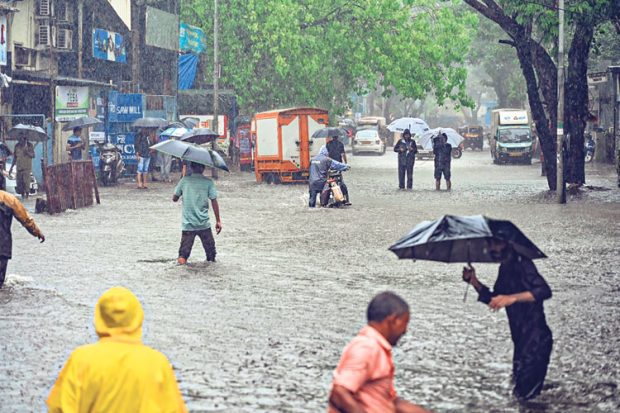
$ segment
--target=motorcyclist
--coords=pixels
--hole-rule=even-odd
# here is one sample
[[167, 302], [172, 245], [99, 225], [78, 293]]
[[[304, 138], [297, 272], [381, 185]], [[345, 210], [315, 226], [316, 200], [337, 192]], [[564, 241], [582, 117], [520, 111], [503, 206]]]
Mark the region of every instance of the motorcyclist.
[[405, 189], [405, 175], [407, 175], [407, 189], [411, 190], [413, 183], [413, 173], [415, 161], [415, 157], [418, 151], [416, 143], [412, 138], [411, 133], [409, 129], [405, 129], [403, 133], [403, 137], [398, 141], [394, 147], [394, 151], [398, 153], [398, 164], [399, 186], [400, 191]]
[[[327, 148], [324, 146], [320, 149], [319, 154], [311, 159], [310, 167], [309, 186], [309, 207], [313, 209], [316, 205], [316, 197], [328, 188], [327, 185], [327, 181], [330, 169], [341, 171], [345, 171], [351, 168], [347, 165], [329, 158]], [[343, 182], [341, 189], [346, 200], [345, 204], [348, 203], [348, 190]]]

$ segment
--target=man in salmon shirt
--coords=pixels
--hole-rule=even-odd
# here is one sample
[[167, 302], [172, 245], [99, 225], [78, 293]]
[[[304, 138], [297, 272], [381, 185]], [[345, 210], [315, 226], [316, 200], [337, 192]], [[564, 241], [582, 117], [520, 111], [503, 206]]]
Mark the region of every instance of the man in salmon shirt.
[[368, 324], [360, 332], [344, 349], [343, 354], [334, 374], [328, 410], [329, 413], [430, 413], [427, 410], [397, 397], [394, 387], [394, 366], [391, 349], [406, 332], [410, 316], [408, 304], [399, 296], [391, 292], [383, 292], [374, 297], [368, 306], [367, 313]]

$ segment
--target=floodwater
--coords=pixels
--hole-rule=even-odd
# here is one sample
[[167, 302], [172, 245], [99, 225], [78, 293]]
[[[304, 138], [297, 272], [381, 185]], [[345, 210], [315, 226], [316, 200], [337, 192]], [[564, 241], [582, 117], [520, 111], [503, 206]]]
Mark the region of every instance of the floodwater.
[[[250, 174], [223, 175], [217, 183], [224, 228], [216, 238], [219, 262], [208, 265], [198, 243], [187, 267], [174, 265], [180, 237], [180, 205], [171, 202], [172, 185], [154, 183], [148, 191], [136, 191], [131, 182], [102, 190], [102, 205], [56, 216], [36, 216], [49, 241], [40, 245], [15, 223], [14, 259], [9, 264], [9, 280], [0, 293], [0, 412], [42, 411], [51, 386], [72, 348], [97, 340], [92, 326], [93, 306], [102, 291], [117, 284], [136, 292], [145, 307], [145, 342], [166, 354], [173, 364], [189, 409], [196, 412], [319, 412], [325, 409], [332, 373], [342, 349], [364, 323], [366, 302], [377, 292], [390, 288], [407, 298], [413, 311], [409, 331], [394, 353], [397, 368], [396, 387], [399, 395], [439, 412], [607, 412], [620, 410], [620, 273], [620, 197], [612, 168], [588, 165], [589, 184], [593, 186], [561, 207], [547, 197], [539, 165], [492, 166], [488, 153], [466, 152], [460, 160], [453, 160], [453, 192], [434, 192], [431, 161], [417, 162], [413, 192], [398, 192], [394, 152], [381, 156], [355, 156], [346, 178], [354, 205], [347, 209], [308, 210], [306, 187], [257, 185]], [[505, 312], [493, 313], [477, 302], [471, 290], [467, 302], [463, 302], [464, 285], [460, 279], [461, 265], [397, 260], [387, 248], [418, 222], [446, 214], [483, 214], [513, 220], [550, 258], [535, 262], [553, 289], [553, 298], [546, 303], [547, 318], [556, 339], [544, 394], [528, 406], [520, 407], [510, 397], [511, 344]], [[491, 285], [496, 277], [496, 265], [478, 265], [479, 278]]]

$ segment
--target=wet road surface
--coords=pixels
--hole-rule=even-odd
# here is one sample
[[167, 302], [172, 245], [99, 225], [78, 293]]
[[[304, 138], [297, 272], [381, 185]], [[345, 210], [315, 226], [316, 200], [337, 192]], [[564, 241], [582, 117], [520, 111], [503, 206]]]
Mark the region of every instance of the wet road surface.
[[[494, 166], [487, 153], [467, 152], [453, 163], [453, 192], [434, 192], [431, 161], [417, 161], [413, 192], [397, 192], [396, 155], [389, 152], [384, 156], [351, 156], [353, 169], [345, 175], [354, 205], [346, 210], [307, 209], [307, 187], [256, 185], [251, 174], [228, 174], [217, 182], [224, 229], [216, 238], [219, 262], [208, 265], [198, 242], [188, 267], [174, 266], [180, 235], [180, 205], [171, 202], [172, 185], [153, 183], [148, 191], [136, 191], [132, 182], [102, 190], [102, 205], [56, 216], [35, 216], [49, 240], [41, 246], [15, 223], [14, 259], [9, 263], [9, 279], [0, 293], [0, 412], [42, 411], [50, 387], [73, 348], [97, 339], [92, 325], [93, 307], [101, 292], [114, 285], [124, 285], [136, 293], [145, 307], [145, 342], [166, 354], [172, 362], [189, 409], [198, 412], [324, 412], [332, 373], [343, 347], [364, 323], [366, 304], [375, 293], [388, 288], [406, 297], [412, 308], [410, 330], [394, 353], [397, 367], [396, 387], [399, 395], [439, 412], [607, 412], [620, 409], [620, 273], [620, 196], [611, 167], [589, 166], [588, 184], [610, 190], [587, 190], [561, 207], [547, 197], [539, 165]], [[554, 333], [555, 343], [544, 394], [525, 408], [515, 404], [510, 395], [511, 345], [505, 312], [493, 313], [475, 301], [473, 292], [463, 304], [464, 285], [460, 279], [461, 266], [397, 260], [386, 248], [419, 222], [446, 214], [483, 214], [513, 220], [550, 258], [535, 262], [553, 289], [554, 297], [546, 303], [547, 319]], [[498, 266], [478, 265], [479, 278], [492, 285]]]

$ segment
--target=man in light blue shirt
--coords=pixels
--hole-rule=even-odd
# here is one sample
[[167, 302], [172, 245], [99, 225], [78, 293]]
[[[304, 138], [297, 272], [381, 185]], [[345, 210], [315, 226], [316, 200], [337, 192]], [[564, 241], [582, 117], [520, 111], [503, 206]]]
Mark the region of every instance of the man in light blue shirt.
[[73, 130], [73, 134], [69, 137], [67, 141], [67, 145], [66, 149], [70, 156], [70, 159], [74, 161], [78, 161], [82, 160], [82, 152], [85, 147], [81, 137], [82, 128], [76, 126]]
[[222, 227], [217, 199], [217, 193], [214, 182], [202, 174], [206, 166], [191, 162], [190, 167], [192, 171], [191, 175], [183, 177], [176, 187], [173, 199], [176, 203], [182, 196], [183, 200], [182, 227], [182, 235], [179, 256], [177, 261], [179, 265], [185, 265], [191, 253], [196, 235], [200, 238], [208, 261], [215, 262], [216, 250], [209, 217], [209, 200], [211, 203], [216, 220], [216, 234], [221, 233]]

